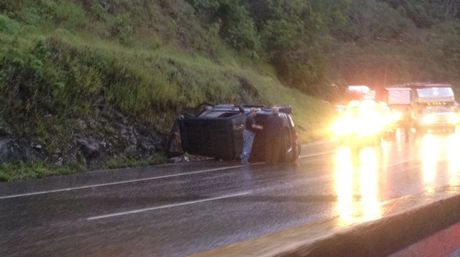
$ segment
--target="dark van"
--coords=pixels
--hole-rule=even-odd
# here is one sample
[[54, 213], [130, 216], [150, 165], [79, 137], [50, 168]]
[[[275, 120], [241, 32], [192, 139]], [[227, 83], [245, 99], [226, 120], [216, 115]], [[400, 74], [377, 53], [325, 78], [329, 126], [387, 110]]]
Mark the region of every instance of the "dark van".
[[[271, 108], [260, 106], [239, 106], [231, 104], [229, 105], [208, 105], [200, 111], [195, 113], [191, 112], [181, 116], [178, 122], [180, 131], [182, 146], [183, 150], [191, 154], [217, 158], [227, 160], [235, 160], [239, 159], [242, 151], [243, 143], [243, 133], [245, 121], [252, 107], [257, 109], [256, 120], [257, 124], [264, 126], [268, 116], [272, 114]], [[297, 143], [295, 127], [293, 119], [291, 115], [292, 110], [290, 106], [281, 106], [279, 115], [283, 118], [282, 149], [280, 160], [287, 162], [292, 162], [296, 161], [300, 153], [300, 147]], [[253, 145], [250, 161], [264, 161], [266, 143], [264, 130], [257, 133]]]

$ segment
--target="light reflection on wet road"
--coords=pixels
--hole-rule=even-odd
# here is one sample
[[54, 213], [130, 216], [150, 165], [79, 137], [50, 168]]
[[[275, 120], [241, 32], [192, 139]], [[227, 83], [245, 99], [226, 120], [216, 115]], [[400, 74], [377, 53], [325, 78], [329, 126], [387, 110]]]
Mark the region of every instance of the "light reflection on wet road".
[[[435, 190], [437, 184], [435, 182], [439, 179], [446, 179], [445, 184], [453, 186], [458, 185], [459, 181], [460, 165], [460, 138], [459, 134], [454, 134], [445, 136], [439, 135], [433, 135], [429, 134], [424, 136], [418, 144], [419, 154], [419, 159], [422, 163], [423, 179], [425, 190], [429, 192]], [[447, 177], [442, 175], [447, 172]]]
[[399, 157], [409, 158], [410, 162], [420, 163], [420, 173], [407, 170], [400, 170], [413, 176], [415, 184], [419, 178], [422, 187], [422, 191], [428, 194], [433, 193], [436, 188], [442, 185], [447, 186], [458, 186], [460, 181], [460, 134], [447, 135], [427, 134], [419, 138], [413, 138], [408, 142], [403, 142], [405, 136], [398, 134], [396, 143], [383, 142], [380, 146], [369, 146], [358, 150], [345, 146], [338, 147], [335, 156], [335, 183], [337, 198], [337, 211], [339, 215], [339, 226], [346, 226], [354, 223], [378, 219], [382, 217], [382, 205], [389, 199], [381, 196], [389, 193], [387, 182], [391, 183], [392, 179], [387, 177], [388, 173], [396, 165], [391, 163]]
[[348, 148], [342, 147], [337, 150], [336, 167], [336, 185], [338, 213], [340, 218], [339, 223], [342, 227], [354, 223], [354, 217], [359, 217], [360, 220], [367, 221], [377, 219], [381, 217], [382, 213], [379, 192], [380, 194], [378, 178], [380, 157], [376, 148], [365, 148], [358, 152], [357, 156], [353, 156], [353, 152]]
[[[194, 163], [183, 165], [101, 172], [75, 176], [51, 178], [34, 182], [0, 184], [0, 256], [112, 256], [185, 256], [243, 240], [251, 239], [280, 230], [324, 220], [336, 220], [339, 227], [382, 218], [388, 211], [385, 203], [405, 196], [423, 193], [427, 194], [445, 186], [458, 186], [460, 182], [460, 135], [427, 135], [417, 138], [413, 136], [407, 143], [400, 134], [397, 142], [382, 142], [379, 146], [363, 148], [357, 151], [327, 143], [310, 145], [304, 149], [303, 158], [293, 165], [286, 164], [275, 166], [257, 165], [246, 167], [233, 162], [216, 162]], [[13, 198], [4, 198], [9, 195], [18, 195]]]

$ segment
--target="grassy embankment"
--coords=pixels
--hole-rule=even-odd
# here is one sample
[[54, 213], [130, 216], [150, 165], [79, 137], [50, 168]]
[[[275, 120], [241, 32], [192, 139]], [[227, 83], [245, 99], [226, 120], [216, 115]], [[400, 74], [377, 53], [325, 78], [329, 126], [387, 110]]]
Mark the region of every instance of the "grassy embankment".
[[[0, 117], [2, 131], [30, 140], [45, 147], [47, 153], [65, 151], [75, 133], [92, 129], [79, 127], [79, 120], [89, 116], [98, 119], [101, 104], [118, 110], [137, 121], [147, 124], [163, 132], [168, 131], [180, 108], [205, 102], [222, 103], [227, 102], [265, 104], [285, 103], [293, 106], [300, 137], [303, 142], [320, 137], [329, 106], [321, 101], [303, 94], [297, 90], [284, 87], [276, 77], [272, 68], [261, 61], [254, 61], [248, 58], [235, 56], [231, 50], [221, 47], [218, 55], [211, 56], [146, 39], [124, 43], [119, 39], [113, 40], [90, 33], [90, 23], [84, 21], [86, 12], [75, 4], [62, 11], [63, 26], [55, 26], [41, 16], [31, 17], [40, 20], [36, 24], [27, 20], [32, 13], [14, 13], [0, 14]], [[78, 163], [56, 166], [46, 162], [39, 161], [34, 163], [8, 163], [0, 165], [0, 180], [16, 180], [58, 174], [65, 174], [85, 170]], [[107, 162], [106, 167], [114, 167], [151, 164], [164, 161], [164, 157], [153, 156], [150, 161], [113, 158]]]

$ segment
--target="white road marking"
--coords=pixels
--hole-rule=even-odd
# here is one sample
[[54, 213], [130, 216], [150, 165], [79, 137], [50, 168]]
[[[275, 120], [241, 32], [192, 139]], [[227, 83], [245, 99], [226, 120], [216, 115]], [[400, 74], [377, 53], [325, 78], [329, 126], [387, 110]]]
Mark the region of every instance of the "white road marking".
[[404, 160], [392, 163], [387, 166], [390, 167], [396, 166], [406, 163], [408, 163], [416, 160], [413, 159], [406, 159], [408, 160]]
[[[210, 198], [199, 200], [185, 202], [154, 207], [148, 208], [139, 209], [128, 211], [108, 214], [90, 217], [85, 220], [90, 221], [109, 218], [128, 215], [151, 211], [159, 210], [168, 208], [172, 208], [189, 205], [212, 201], [220, 200], [242, 196], [250, 194], [250, 192], [243, 192], [239, 193]], [[405, 163], [412, 161], [410, 160], [401, 161], [389, 164], [388, 167], [399, 165]], [[259, 166], [262, 163], [258, 163]]]
[[301, 155], [298, 157], [301, 159], [310, 157], [314, 157], [319, 156], [331, 154], [335, 152], [336, 151], [323, 151], [325, 152], [320, 152], [315, 154]]
[[[114, 182], [105, 183], [88, 185], [76, 187], [72, 187], [41, 191], [10, 195], [0, 196], [0, 200], [40, 195], [55, 193], [66, 192], [78, 190], [90, 189], [95, 188], [101, 187], [118, 185], [148, 181], [177, 177], [183, 176], [200, 174], [205, 173], [232, 169], [245, 167], [245, 165], [236, 165], [232, 166], [228, 166], [217, 168], [208, 169], [189, 172], [160, 176], [143, 178], [139, 179], [125, 180]], [[324, 151], [326, 152], [315, 153], [317, 154], [303, 155], [299, 156], [300, 159], [325, 155], [330, 154], [335, 152], [333, 151]], [[413, 161], [412, 160], [404, 161], [398, 162], [394, 164], [390, 164], [389, 167], [398, 165], [403, 163]], [[259, 162], [251, 164], [251, 166], [256, 166], [264, 164], [263, 162]]]
[[[50, 190], [33, 192], [20, 194], [10, 195], [4, 196], [0, 196], [0, 200], [7, 199], [23, 197], [39, 195], [54, 193], [65, 192], [78, 190], [95, 188], [109, 186], [125, 184], [140, 182], [145, 181], [149, 181], [182, 176], [193, 175], [211, 172], [220, 171], [238, 168], [245, 167], [245, 165], [233, 165], [235, 166], [230, 166], [201, 170], [191, 172], [187, 172], [175, 174], [160, 176], [143, 178], [139, 179], [126, 180], [114, 182], [105, 183], [88, 185], [76, 187], [63, 188], [59, 189]], [[260, 165], [259, 163], [254, 165]]]
[[213, 201], [231, 198], [242, 196], [250, 194], [250, 192], [243, 192], [239, 193], [210, 198], [199, 200], [185, 202], [160, 206], [140, 209], [122, 212], [107, 214], [98, 216], [90, 217], [85, 220], [90, 221], [109, 218], [128, 215], [134, 214], [151, 211], [159, 210], [169, 208], [173, 208], [178, 207], [195, 204]]
[[324, 140], [320, 140], [322, 141], [317, 141], [305, 144], [300, 145], [303, 147], [313, 146], [322, 145], [324, 145], [331, 144], [332, 142], [333, 141]]

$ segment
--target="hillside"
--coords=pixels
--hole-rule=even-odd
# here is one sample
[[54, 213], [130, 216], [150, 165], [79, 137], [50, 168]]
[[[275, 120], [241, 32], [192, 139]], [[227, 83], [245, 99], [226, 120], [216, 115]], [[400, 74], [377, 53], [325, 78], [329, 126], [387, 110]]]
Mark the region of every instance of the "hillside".
[[329, 55], [328, 73], [333, 80], [351, 83], [369, 84], [376, 87], [413, 81], [449, 82], [458, 87], [460, 80], [460, 2], [444, 0], [405, 0], [401, 1], [389, 0], [376, 1], [352, 0], [348, 10], [348, 19], [341, 27], [335, 30], [335, 39]]
[[323, 134], [331, 107], [321, 99], [331, 100], [339, 96], [344, 85], [359, 83], [377, 87], [410, 81], [445, 81], [459, 85], [460, 43], [459, 5], [456, 1], [435, 0], [327, 0], [323, 1], [293, 0], [151, 0], [2, 0], [0, 5], [0, 142], [2, 146], [0, 180], [16, 179], [95, 168], [150, 164], [164, 161], [165, 138], [180, 110], [205, 102], [215, 103], [268, 104], [286, 103], [293, 105], [301, 139], [305, 142]]
[[119, 1], [93, 1], [3, 1], [0, 6], [3, 11], [0, 17], [0, 106], [2, 143], [11, 150], [1, 156], [3, 165], [2, 180], [33, 176], [40, 176], [56, 172], [70, 172], [76, 168], [80, 169], [140, 165], [162, 161], [165, 148], [165, 138], [180, 110], [203, 102], [218, 103], [260, 104], [289, 103], [295, 107], [298, 121], [304, 139], [314, 136], [313, 124], [328, 107], [320, 101], [283, 86], [274, 73], [272, 68], [261, 60], [254, 60], [244, 55], [240, 56], [221, 39], [216, 31], [202, 26], [202, 21], [197, 18], [191, 5], [183, 1]]

